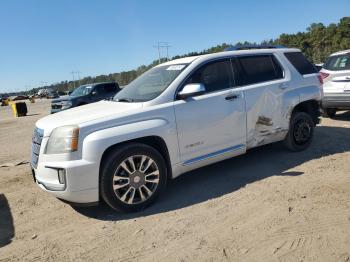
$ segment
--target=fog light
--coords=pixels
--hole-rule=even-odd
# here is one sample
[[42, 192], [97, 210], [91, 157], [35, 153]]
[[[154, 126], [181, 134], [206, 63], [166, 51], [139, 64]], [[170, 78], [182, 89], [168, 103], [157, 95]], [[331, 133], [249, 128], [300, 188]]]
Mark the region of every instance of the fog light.
[[66, 180], [65, 182], [65, 173], [66, 175], [65, 169], [60, 169], [56, 170], [58, 171], [58, 179], [60, 184], [65, 184]]

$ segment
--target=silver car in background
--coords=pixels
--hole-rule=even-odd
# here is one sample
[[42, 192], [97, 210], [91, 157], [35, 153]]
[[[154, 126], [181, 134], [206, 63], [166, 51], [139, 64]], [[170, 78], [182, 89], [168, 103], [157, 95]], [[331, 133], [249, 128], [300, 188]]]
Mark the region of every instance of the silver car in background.
[[350, 49], [348, 50], [342, 51], [331, 54], [327, 59], [322, 68], [320, 72], [323, 79], [323, 85], [324, 97], [322, 101], [322, 106], [324, 113], [330, 117], [334, 116], [338, 110], [350, 110]]

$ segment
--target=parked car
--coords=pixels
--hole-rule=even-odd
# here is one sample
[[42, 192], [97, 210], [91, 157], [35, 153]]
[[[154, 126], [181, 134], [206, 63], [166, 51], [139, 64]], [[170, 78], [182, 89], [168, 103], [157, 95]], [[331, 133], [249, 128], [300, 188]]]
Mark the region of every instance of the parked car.
[[319, 64], [314, 64], [315, 68], [316, 66], [317, 71], [320, 71], [322, 68], [323, 67], [323, 63], [317, 63]]
[[37, 97], [41, 98], [45, 98], [47, 96], [48, 92], [48, 90], [46, 89], [40, 89], [37, 94]]
[[19, 96], [15, 96], [13, 99], [12, 97], [12, 101], [16, 101], [25, 100], [29, 99], [29, 96], [25, 95], [17, 95]]
[[325, 114], [332, 118], [338, 110], [350, 110], [350, 48], [349, 50], [341, 51], [330, 55], [324, 64], [322, 69], [320, 72], [323, 79], [323, 88], [324, 96], [322, 102], [322, 107]]
[[49, 99], [52, 99], [59, 98], [59, 94], [55, 91], [49, 91], [46, 97]]
[[112, 98], [120, 89], [118, 84], [114, 82], [108, 83], [99, 83], [83, 85], [77, 88], [73, 91], [67, 96], [64, 96], [57, 99], [53, 99], [51, 103], [51, 114], [54, 113], [71, 108], [95, 102], [106, 99]]
[[34, 179], [41, 188], [61, 199], [69, 202], [91, 204], [103, 200], [116, 210], [137, 211], [153, 203], [166, 186], [167, 181], [191, 170], [229, 158], [246, 153], [249, 149], [273, 142], [282, 141], [291, 151], [300, 151], [306, 149], [311, 143], [314, 127], [319, 121], [319, 103], [322, 97], [321, 83], [316, 69], [303, 55], [298, 49], [285, 49], [272, 49], [232, 51], [178, 59], [161, 64], [149, 70], [121, 90], [112, 101], [103, 101], [61, 112], [40, 119], [37, 123], [34, 131], [31, 162]]

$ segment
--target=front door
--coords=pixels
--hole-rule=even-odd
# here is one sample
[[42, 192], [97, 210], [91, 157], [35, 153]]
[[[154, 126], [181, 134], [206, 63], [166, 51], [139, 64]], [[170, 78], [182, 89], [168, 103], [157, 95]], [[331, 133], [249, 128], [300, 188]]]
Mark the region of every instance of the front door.
[[222, 158], [245, 152], [246, 130], [246, 122], [243, 92], [234, 88], [233, 80], [232, 67], [229, 59], [209, 63], [196, 70], [189, 78], [183, 86], [192, 83], [203, 83], [206, 89], [205, 94], [183, 100], [178, 100], [174, 103], [180, 152], [180, 157], [183, 165], [188, 165], [212, 159], [220, 160]]

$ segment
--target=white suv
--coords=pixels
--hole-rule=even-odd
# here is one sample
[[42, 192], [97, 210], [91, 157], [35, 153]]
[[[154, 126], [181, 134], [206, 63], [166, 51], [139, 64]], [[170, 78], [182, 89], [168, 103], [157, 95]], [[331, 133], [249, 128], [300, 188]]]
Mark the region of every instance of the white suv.
[[102, 199], [114, 209], [132, 211], [139, 210], [152, 203], [166, 186], [167, 180], [194, 169], [245, 153], [248, 149], [278, 141], [284, 141], [288, 148], [294, 151], [303, 150], [309, 146], [313, 133], [313, 128], [319, 121], [319, 103], [322, 97], [322, 91], [317, 71], [298, 49], [288, 49], [284, 48], [231, 51], [179, 59], [161, 64], [151, 69], [125, 87], [114, 97], [114, 101], [103, 101], [75, 108], [42, 118], [37, 122], [33, 137], [31, 165], [35, 181], [43, 189], [59, 198], [71, 203], [95, 203]]
[[324, 82], [323, 86], [324, 96], [322, 103], [322, 107], [324, 111], [328, 116], [333, 117], [336, 113], [337, 110], [350, 110], [350, 50], [345, 50], [330, 55], [324, 64], [322, 69], [320, 72]]

